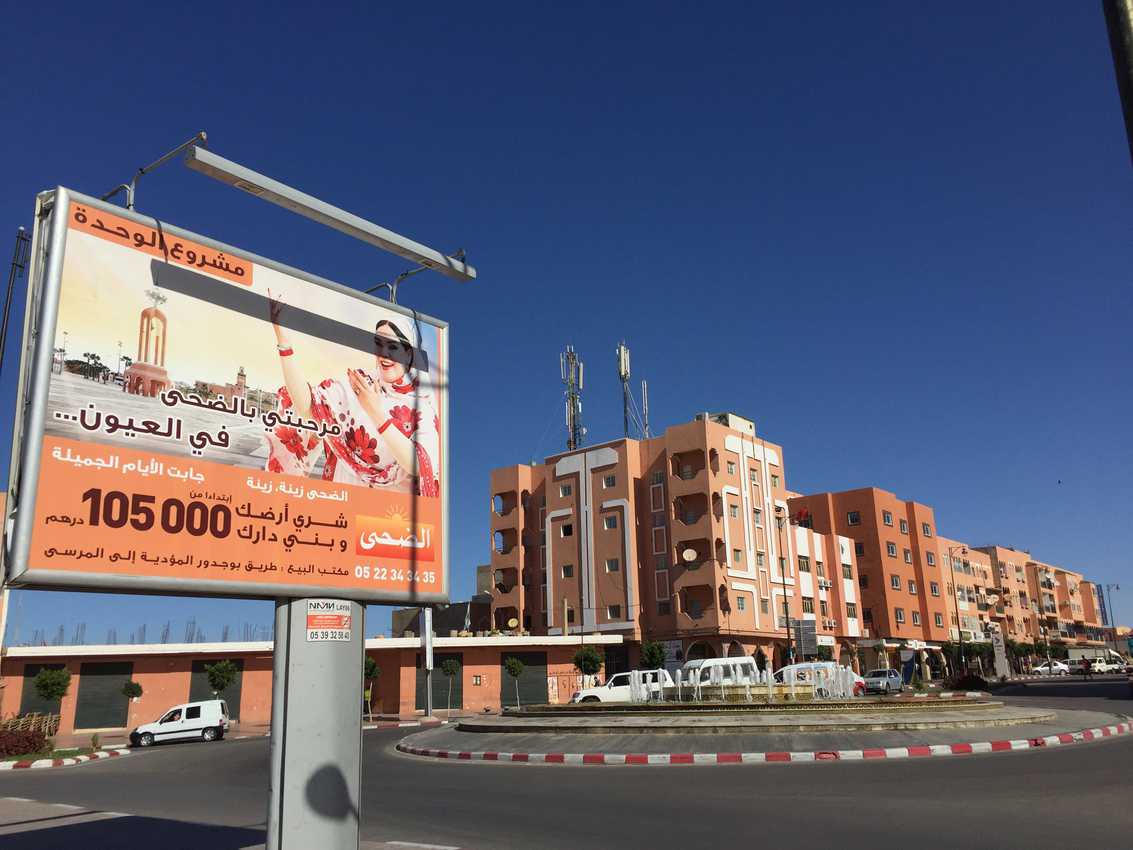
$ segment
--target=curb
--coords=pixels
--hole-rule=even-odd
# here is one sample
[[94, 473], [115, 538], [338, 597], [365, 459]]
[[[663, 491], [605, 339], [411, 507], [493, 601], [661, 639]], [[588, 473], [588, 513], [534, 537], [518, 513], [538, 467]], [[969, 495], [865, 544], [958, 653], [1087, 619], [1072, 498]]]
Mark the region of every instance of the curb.
[[446, 760], [579, 765], [658, 765], [783, 763], [918, 758], [989, 753], [1048, 748], [1125, 735], [1133, 731], [1133, 720], [1128, 719], [1120, 724], [1035, 738], [952, 744], [825, 751], [741, 753], [737, 752], [698, 753], [639, 753], [621, 754], [599, 753], [525, 753], [457, 751], [417, 748], [398, 743], [396, 749], [405, 754]]
[[87, 755], [82, 755], [70, 758], [58, 759], [41, 759], [30, 761], [0, 762], [0, 771], [22, 769], [40, 769], [70, 766], [115, 757], [129, 755], [130, 750], [123, 748], [106, 749]]
[[361, 727], [365, 730], [399, 728], [412, 728], [417, 727], [432, 728], [448, 724], [449, 720], [441, 720], [437, 721], [386, 721], [373, 724], [366, 724]]

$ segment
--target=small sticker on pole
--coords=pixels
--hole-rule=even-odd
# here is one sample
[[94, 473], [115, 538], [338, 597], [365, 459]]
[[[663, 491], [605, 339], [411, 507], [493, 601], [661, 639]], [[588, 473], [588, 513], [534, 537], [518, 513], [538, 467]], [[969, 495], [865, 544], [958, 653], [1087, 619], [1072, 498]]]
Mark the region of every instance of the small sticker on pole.
[[347, 601], [326, 599], [308, 599], [307, 603], [306, 626], [306, 640], [310, 642], [331, 641], [350, 641], [352, 637], [352, 624], [351, 603]]

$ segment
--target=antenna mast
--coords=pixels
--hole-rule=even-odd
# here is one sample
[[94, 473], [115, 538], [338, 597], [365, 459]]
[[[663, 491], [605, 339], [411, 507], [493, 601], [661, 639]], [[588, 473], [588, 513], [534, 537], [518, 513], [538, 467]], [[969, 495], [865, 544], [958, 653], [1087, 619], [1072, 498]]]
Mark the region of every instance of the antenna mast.
[[575, 451], [581, 444], [584, 431], [581, 418], [581, 391], [583, 387], [583, 363], [578, 357], [572, 346], [568, 345], [565, 352], [560, 355], [561, 378], [566, 388], [566, 411], [567, 445], [568, 451]]
[[624, 435], [627, 439], [630, 434], [630, 420], [631, 396], [629, 387], [630, 369], [630, 352], [623, 339], [618, 345], [617, 349], [618, 375], [622, 385], [623, 395], [623, 419]]
[[642, 379], [641, 384], [642, 401], [643, 439], [651, 439], [649, 420], [648, 393], [646, 380]]

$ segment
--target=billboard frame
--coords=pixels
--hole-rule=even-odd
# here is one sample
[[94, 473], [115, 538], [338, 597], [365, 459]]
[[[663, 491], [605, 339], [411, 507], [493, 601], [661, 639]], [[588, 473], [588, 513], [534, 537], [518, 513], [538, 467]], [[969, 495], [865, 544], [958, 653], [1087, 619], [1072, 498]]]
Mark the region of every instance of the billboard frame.
[[[265, 599], [318, 597], [349, 598], [369, 604], [447, 603], [450, 598], [450, 529], [449, 498], [451, 483], [449, 369], [450, 326], [447, 322], [367, 294], [359, 290], [119, 206], [60, 186], [37, 195], [17, 397], [9, 481], [9, 497], [5, 512], [3, 552], [6, 584], [12, 588]], [[27, 584], [20, 579], [27, 574], [45, 428], [68, 228], [67, 211], [74, 201], [180, 238], [188, 239], [314, 285], [436, 327], [446, 340], [438, 365], [445, 382], [441, 414], [446, 426], [441, 435], [442, 466], [441, 489], [442, 564], [439, 569], [443, 582], [441, 591], [412, 593], [321, 585], [260, 584], [245, 587], [218, 580], [99, 575], [68, 571], [40, 571]]]

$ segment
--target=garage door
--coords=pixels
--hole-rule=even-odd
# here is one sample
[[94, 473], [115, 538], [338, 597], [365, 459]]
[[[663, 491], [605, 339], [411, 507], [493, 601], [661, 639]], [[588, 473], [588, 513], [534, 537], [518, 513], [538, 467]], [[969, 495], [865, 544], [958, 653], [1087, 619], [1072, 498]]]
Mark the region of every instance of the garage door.
[[547, 654], [543, 652], [506, 652], [501, 654], [501, 705], [514, 707], [516, 703], [516, 681], [506, 671], [504, 664], [507, 657], [517, 657], [524, 665], [524, 670], [518, 681], [519, 697], [520, 705], [546, 704], [548, 700], [547, 667]]
[[[455, 660], [463, 666], [463, 653], [434, 653], [434, 667], [432, 675], [433, 685], [433, 699], [434, 709], [448, 708], [449, 680], [441, 670], [442, 663], [449, 658]], [[426, 706], [426, 678], [422, 654], [418, 652], [416, 675], [416, 708], [424, 710]], [[463, 708], [462, 691], [463, 669], [453, 677], [451, 703], [453, 709]]]
[[127, 722], [129, 700], [122, 692], [123, 685], [132, 678], [133, 662], [93, 662], [81, 664], [75, 721], [75, 729], [122, 728]]
[[24, 668], [19, 714], [24, 715], [33, 713], [46, 714], [60, 714], [60, 701], [47, 701], [42, 699], [36, 691], [34, 683], [35, 678], [42, 669], [62, 669], [64, 664], [27, 664]]
[[[222, 659], [196, 660], [192, 664], [189, 696], [187, 701], [191, 702], [215, 699], [208, 681], [205, 665], [213, 664]], [[228, 707], [230, 719], [238, 721], [242, 687], [242, 677], [244, 666], [244, 659], [231, 659], [239, 671], [228, 688], [218, 694], [215, 698], [224, 699]]]

